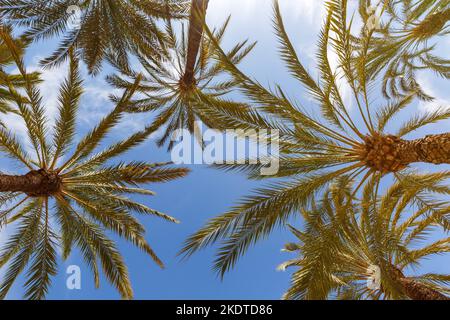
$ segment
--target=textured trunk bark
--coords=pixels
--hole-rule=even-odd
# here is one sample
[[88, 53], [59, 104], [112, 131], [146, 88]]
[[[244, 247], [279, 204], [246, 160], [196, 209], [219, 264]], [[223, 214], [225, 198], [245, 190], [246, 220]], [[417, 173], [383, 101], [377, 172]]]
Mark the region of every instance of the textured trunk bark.
[[405, 277], [398, 280], [402, 287], [405, 293], [410, 299], [415, 300], [450, 300], [450, 298], [433, 289], [421, 283], [409, 278]]
[[200, 48], [203, 31], [203, 24], [205, 20], [206, 12], [208, 6], [209, 0], [192, 0], [190, 20], [187, 57], [185, 73], [184, 72], [183, 80], [186, 85], [191, 85], [195, 79], [194, 78], [194, 70], [197, 59], [198, 53]]
[[450, 300], [450, 298], [433, 289], [422, 283], [410, 278], [406, 277], [400, 269], [393, 265], [390, 265], [390, 272], [394, 279], [402, 289], [403, 293], [407, 296], [412, 300]]
[[61, 182], [60, 178], [56, 174], [51, 172], [47, 172], [43, 170], [37, 171], [31, 171], [25, 175], [18, 176], [14, 175], [8, 175], [0, 174], [0, 192], [22, 192], [28, 195], [33, 197], [42, 196], [47, 196], [55, 193], [60, 190]]
[[430, 135], [423, 138], [415, 140], [404, 140], [392, 135], [380, 135], [376, 134], [366, 137], [364, 146], [356, 152], [364, 163], [375, 170], [385, 173], [398, 171], [403, 169], [412, 163], [419, 162], [423, 162], [437, 164], [450, 164], [450, 133], [442, 133], [444, 134]]
[[445, 134], [429, 135], [421, 139], [413, 140], [409, 141], [405, 140], [401, 140], [398, 144], [398, 155], [402, 160], [405, 163], [424, 162], [436, 164], [450, 164], [450, 133], [443, 133]]

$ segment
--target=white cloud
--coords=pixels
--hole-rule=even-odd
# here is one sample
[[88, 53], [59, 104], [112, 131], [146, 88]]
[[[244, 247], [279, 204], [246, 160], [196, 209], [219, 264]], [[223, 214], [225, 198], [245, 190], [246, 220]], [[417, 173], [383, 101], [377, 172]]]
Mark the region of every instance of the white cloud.
[[[51, 123], [53, 123], [56, 115], [59, 84], [64, 80], [66, 73], [67, 66], [65, 65], [57, 68], [42, 70], [38, 65], [38, 61], [42, 58], [37, 56], [33, 60], [33, 64], [27, 68], [28, 72], [41, 72], [41, 79], [44, 80], [38, 87], [40, 91], [47, 116]], [[32, 156], [33, 152], [32, 146], [28, 143], [28, 136], [25, 124], [22, 118], [17, 115], [9, 113], [1, 117], [3, 122], [8, 124], [8, 128], [25, 144], [26, 149]], [[12, 71], [12, 73], [19, 73], [18, 69]]]
[[[232, 22], [229, 29], [230, 38], [235, 38], [249, 37], [253, 40], [258, 40], [259, 36], [263, 37], [272, 32], [273, 0], [211, 0], [208, 8], [207, 19], [209, 24], [214, 25], [218, 25], [224, 21], [229, 14], [232, 18]], [[295, 23], [295, 26], [306, 32], [304, 36], [308, 37], [317, 32], [325, 15], [324, 0], [279, 0], [279, 4], [286, 24]]]
[[[99, 119], [105, 115], [105, 111], [111, 109], [111, 104], [109, 100], [109, 94], [119, 94], [122, 91], [113, 89], [107, 85], [101, 76], [94, 78], [88, 75], [86, 68], [81, 63], [80, 72], [83, 82], [83, 94], [78, 119], [89, 124], [95, 124]], [[59, 90], [60, 86], [65, 80], [68, 74], [68, 61], [57, 68], [41, 70], [38, 63], [43, 57], [35, 57], [33, 65], [28, 69], [31, 71], [37, 71], [41, 72], [41, 78], [43, 81], [39, 86], [48, 118], [53, 123], [57, 114]]]
[[[10, 113], [7, 114], [3, 115], [2, 114], [1, 119], [3, 123], [7, 124], [9, 130], [15, 134], [21, 141], [26, 141], [28, 137], [26, 128], [25, 124], [21, 118], [17, 115]], [[31, 147], [32, 146], [28, 145], [26, 147], [27, 151], [31, 152]]]
[[[42, 70], [37, 64], [33, 64], [29, 69], [31, 71], [36, 71], [41, 72], [41, 78], [43, 81], [39, 86], [40, 91], [43, 99], [43, 104], [45, 108], [47, 116], [50, 120], [52, 124], [57, 113], [59, 89], [61, 84], [65, 79], [67, 75], [68, 64], [66, 63], [57, 68], [54, 68]], [[39, 56], [36, 58], [40, 60]]]
[[[305, 66], [313, 73], [315, 72], [316, 50], [317, 35], [322, 27], [326, 14], [325, 0], [279, 0], [279, 4], [289, 33], [299, 55], [308, 57], [311, 64]], [[230, 38], [240, 38], [249, 36], [253, 40], [263, 37], [265, 32], [272, 32], [271, 20], [273, 13], [272, 6], [273, 0], [211, 0], [208, 9], [208, 21], [212, 24], [216, 24], [223, 20], [228, 14], [232, 14], [232, 24], [230, 28], [231, 33]], [[344, 78], [338, 78], [337, 83], [345, 104], [350, 110], [352, 105], [352, 97], [351, 90]], [[339, 65], [337, 55], [330, 47], [329, 56], [331, 66], [334, 72]]]
[[[111, 94], [119, 96], [122, 94], [122, 90], [113, 88], [106, 83], [103, 75], [94, 78], [89, 76], [85, 68], [81, 67], [81, 76], [84, 82], [83, 87], [84, 92], [80, 104], [77, 122], [83, 129], [90, 128], [97, 124], [113, 107], [113, 105], [109, 98]], [[28, 72], [40, 72], [43, 82], [39, 84], [39, 88], [42, 98], [42, 104], [46, 112], [50, 127], [52, 127], [57, 116], [59, 89], [61, 85], [66, 79], [68, 72], [68, 63], [63, 64], [57, 68], [43, 69], [39, 66], [39, 62], [43, 57], [35, 56], [30, 66], [26, 67]], [[32, 155], [34, 154], [32, 146], [29, 142], [27, 130], [24, 122], [22, 118], [13, 114], [1, 115], [1, 120], [8, 124], [8, 128], [17, 135], [17, 136], [25, 145], [26, 150]], [[132, 117], [125, 117], [124, 121], [118, 127], [119, 132], [129, 134], [130, 130], [143, 127], [143, 118], [135, 119]], [[19, 70], [13, 70], [16, 74]]]
[[422, 101], [419, 104], [419, 109], [426, 112], [431, 112], [435, 111], [440, 108], [450, 108], [450, 96], [445, 96], [441, 90], [440, 91], [437, 85], [436, 85], [439, 80], [435, 78], [432, 81], [427, 74], [421, 74], [417, 77], [417, 81], [424, 91], [426, 93], [436, 98], [432, 101], [428, 102]]
[[[215, 22], [217, 17], [220, 21], [229, 14], [231, 14], [239, 20], [246, 18], [245, 23], [259, 24], [260, 22], [259, 18], [270, 16], [273, 0], [211, 0], [208, 10], [208, 17]], [[282, 12], [286, 14], [291, 18], [306, 18], [302, 22], [312, 23], [316, 21], [317, 18], [323, 17], [324, 13], [323, 0], [281, 0], [279, 1]], [[262, 21], [262, 23], [267, 23], [267, 21]], [[250, 16], [251, 20], [247, 20]]]

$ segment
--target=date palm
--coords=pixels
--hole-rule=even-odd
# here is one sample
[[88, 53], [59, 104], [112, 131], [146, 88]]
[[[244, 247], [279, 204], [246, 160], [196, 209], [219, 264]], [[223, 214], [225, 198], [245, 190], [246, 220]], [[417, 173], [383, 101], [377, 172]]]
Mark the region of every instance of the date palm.
[[66, 59], [70, 48], [78, 48], [81, 52], [81, 56], [88, 66], [91, 73], [95, 73], [100, 70], [102, 60], [110, 56], [119, 61], [124, 65], [128, 65], [128, 53], [139, 54], [146, 54], [157, 58], [164, 51], [165, 37], [157, 22], [163, 19], [180, 19], [185, 18], [188, 5], [188, 0], [155, 0], [145, 1], [129, 0], [125, 1], [107, 0], [98, 1], [90, 0], [66, 0], [62, 1], [34, 0], [0, 0], [0, 13], [2, 18], [17, 26], [26, 28], [26, 36], [36, 41], [56, 37], [62, 38], [57, 50], [49, 57], [41, 62], [45, 65], [55, 65]]
[[[436, 44], [431, 42], [441, 36], [448, 34], [447, 24], [450, 19], [450, 1], [430, 1], [426, 0], [418, 1], [400, 1], [394, 2], [386, 0], [378, 1], [361, 0], [359, 10], [361, 16], [364, 23], [363, 34], [356, 39], [355, 45], [361, 43], [368, 46], [367, 64], [366, 73], [373, 78], [383, 70], [383, 92], [386, 97], [396, 98], [407, 95], [410, 91], [416, 91], [420, 99], [432, 101], [432, 97], [422, 90], [416, 79], [416, 72], [425, 69], [431, 70], [445, 79], [450, 77], [450, 60], [434, 55]], [[375, 10], [374, 2], [378, 3], [378, 7], [382, 8], [380, 17]], [[374, 19], [381, 19], [375, 22]]]
[[[224, 71], [220, 64], [213, 58], [214, 50], [213, 44], [208, 37], [202, 36], [200, 40], [199, 53], [196, 57], [192, 76], [186, 77], [190, 56], [189, 52], [190, 40], [183, 25], [180, 35], [176, 35], [172, 25], [169, 21], [166, 26], [167, 40], [167, 54], [162, 61], [155, 61], [150, 58], [140, 57], [141, 64], [146, 72], [136, 90], [144, 95], [143, 98], [134, 100], [128, 112], [155, 112], [155, 119], [152, 125], [164, 128], [164, 132], [158, 143], [161, 147], [178, 129], [186, 129], [194, 135], [198, 120], [213, 129], [225, 129], [229, 126], [218, 127], [213, 118], [203, 115], [211, 109], [219, 113], [240, 114], [246, 112], [247, 106], [224, 98], [236, 86], [235, 82], [224, 77]], [[109, 82], [117, 88], [130, 88], [140, 74], [122, 69], [116, 64], [121, 74], [108, 77]], [[233, 64], [239, 64], [249, 53], [253, 49], [254, 44], [249, 45], [245, 41], [237, 44], [228, 52], [227, 56]], [[222, 26], [212, 33], [219, 44], [225, 35], [230, 19], [229, 17]], [[169, 150], [173, 145], [173, 140], [169, 144]]]
[[[450, 188], [441, 184], [450, 177], [448, 172], [433, 174], [408, 174], [408, 183], [396, 182], [381, 196], [376, 195], [376, 186], [374, 179], [367, 186], [360, 200], [350, 199], [352, 206], [347, 206], [352, 187], [348, 180], [342, 179], [325, 192], [321, 201], [301, 213], [305, 223], [300, 230], [291, 227], [292, 232], [299, 239], [297, 243], [286, 244], [284, 251], [299, 253], [297, 257], [280, 265], [279, 271], [291, 267], [296, 269], [292, 276], [291, 286], [283, 297], [287, 299], [402, 299], [425, 300], [449, 300], [450, 288], [450, 274], [439, 274], [429, 273], [420, 275], [416, 274], [421, 262], [435, 255], [444, 255], [450, 251], [450, 238], [446, 237], [435, 240], [429, 239], [430, 234], [444, 234], [439, 226], [444, 219], [448, 230], [450, 214], [449, 203], [430, 199], [429, 190], [450, 195]], [[427, 198], [432, 207], [421, 205], [419, 199]], [[406, 276], [410, 271], [415, 274]]]
[[[221, 275], [234, 266], [237, 260], [253, 243], [267, 236], [275, 227], [285, 224], [297, 211], [307, 208], [314, 196], [338, 178], [347, 175], [357, 182], [353, 192], [355, 195], [370, 179], [375, 179], [378, 184], [383, 177], [393, 177], [402, 182], [405, 169], [418, 162], [426, 162], [432, 164], [450, 164], [450, 133], [437, 134], [414, 140], [406, 140], [404, 136], [428, 124], [450, 118], [450, 109], [443, 109], [415, 116], [403, 123], [395, 134], [386, 132], [386, 125], [415, 99], [415, 93], [380, 107], [370, 102], [369, 89], [374, 83], [365, 72], [368, 65], [352, 64], [354, 52], [360, 57], [360, 61], [367, 61], [367, 51], [355, 49], [350, 40], [350, 30], [347, 24], [347, 0], [335, 0], [327, 2], [328, 16], [320, 37], [317, 56], [319, 75], [318, 82], [306, 71], [293, 47], [285, 30], [278, 3], [274, 1], [275, 11], [274, 23], [280, 46], [281, 56], [293, 76], [303, 84], [321, 112], [321, 119], [309, 115], [305, 108], [292, 101], [279, 85], [275, 91], [267, 89], [241, 72], [226, 56], [217, 44], [218, 55], [222, 64], [231, 74], [240, 87], [242, 92], [258, 110], [238, 117], [210, 112], [209, 116], [220, 126], [227, 124], [244, 130], [275, 129], [280, 133], [279, 149], [280, 170], [272, 178], [283, 178], [247, 197], [227, 212], [211, 220], [187, 240], [181, 254], [189, 255], [204, 247], [217, 242], [221, 244], [214, 267]], [[248, 164], [244, 165], [221, 165], [224, 169], [244, 171], [252, 178], [261, 179], [268, 177], [260, 175], [261, 165]], [[348, 82], [356, 107], [356, 113], [351, 114], [342, 97], [338, 80]], [[333, 70], [330, 64], [329, 53], [330, 44], [335, 49], [339, 64], [338, 70]]]
[[63, 258], [68, 258], [73, 247], [78, 247], [86, 263], [93, 272], [96, 286], [99, 286], [99, 262], [107, 279], [115, 286], [123, 298], [132, 298], [133, 294], [126, 265], [114, 242], [106, 233], [111, 232], [126, 240], [150, 256], [159, 266], [163, 265], [145, 239], [145, 228], [133, 215], [138, 214], [160, 217], [171, 222], [178, 222], [173, 218], [133, 200], [129, 195], [153, 195], [143, 185], [150, 183], [164, 182], [185, 176], [187, 171], [181, 168], [171, 168], [164, 164], [153, 164], [145, 162], [110, 162], [143, 141], [155, 129], [150, 127], [123, 140], [99, 150], [102, 141], [121, 120], [139, 81], [119, 98], [113, 110], [107, 115], [74, 146], [77, 112], [82, 91], [82, 81], [79, 74], [77, 58], [71, 53], [69, 73], [59, 92], [59, 110], [53, 130], [49, 127], [43, 101], [37, 88], [29, 79], [24, 65], [19, 55], [19, 49], [7, 33], [2, 29], [0, 34], [3, 41], [8, 48], [20, 72], [29, 104], [25, 104], [12, 86], [8, 86], [10, 95], [15, 99], [17, 113], [25, 123], [32, 153], [19, 141], [14, 133], [7, 129], [0, 128], [0, 151], [22, 167], [25, 174], [11, 175], [1, 173], [0, 178], [0, 203], [3, 209], [0, 214], [1, 225], [17, 225], [15, 231], [2, 246], [0, 254], [0, 267], [8, 267], [0, 282], [0, 298], [4, 298], [19, 275], [26, 269], [26, 298], [41, 299], [45, 297], [51, 283], [51, 278], [57, 271], [57, 248], [61, 248]]

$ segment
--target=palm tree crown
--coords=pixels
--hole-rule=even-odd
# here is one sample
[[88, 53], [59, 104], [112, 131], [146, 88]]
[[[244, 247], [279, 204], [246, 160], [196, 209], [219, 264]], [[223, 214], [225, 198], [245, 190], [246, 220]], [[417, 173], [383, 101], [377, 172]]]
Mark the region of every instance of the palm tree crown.
[[30, 264], [27, 275], [25, 297], [33, 299], [44, 299], [50, 284], [50, 279], [56, 272], [57, 247], [61, 247], [64, 259], [68, 257], [73, 246], [78, 247], [87, 264], [93, 272], [96, 286], [100, 285], [97, 261], [101, 263], [106, 278], [113, 284], [124, 298], [131, 298], [133, 294], [125, 263], [113, 240], [104, 231], [109, 230], [128, 241], [148, 254], [158, 265], [163, 265], [145, 239], [145, 230], [132, 213], [157, 216], [172, 222], [178, 222], [174, 218], [150, 208], [129, 198], [127, 194], [153, 195], [151, 191], [141, 188], [143, 184], [167, 181], [185, 176], [187, 172], [184, 168], [170, 168], [163, 164], [154, 164], [143, 162], [121, 162], [114, 164], [106, 163], [142, 142], [153, 131], [150, 127], [98, 152], [95, 151], [105, 137], [120, 121], [138, 83], [120, 97], [114, 109], [73, 148], [77, 112], [82, 90], [82, 83], [78, 70], [78, 63], [74, 53], [70, 52], [70, 67], [68, 77], [59, 90], [59, 111], [51, 134], [39, 91], [29, 79], [14, 40], [2, 29], [0, 34], [3, 41], [10, 51], [22, 77], [28, 102], [24, 103], [11, 85], [9, 92], [17, 104], [16, 112], [25, 123], [33, 155], [25, 149], [14, 133], [0, 127], [0, 151], [19, 163], [28, 173], [20, 176], [0, 175], [1, 206], [6, 208], [0, 214], [2, 225], [18, 222], [18, 228], [1, 249], [0, 258], [0, 268], [8, 264], [7, 271], [0, 284], [0, 297], [4, 298], [21, 272]]
[[128, 65], [127, 53], [146, 54], [158, 58], [163, 50], [165, 41], [165, 35], [158, 25], [157, 20], [162, 19], [181, 19], [185, 17], [189, 2], [185, 0], [118, 1], [112, 0], [103, 1], [83, 0], [74, 1], [70, 0], [59, 1], [34, 0], [0, 0], [0, 13], [2, 18], [18, 26], [27, 28], [25, 35], [34, 40], [39, 40], [57, 36], [62, 39], [58, 49], [49, 57], [43, 61], [43, 65], [52, 65], [60, 63], [68, 57], [69, 49], [75, 47], [81, 50], [81, 56], [88, 66], [91, 73], [96, 73], [100, 70], [102, 60], [108, 57], [119, 61], [124, 65]]
[[[166, 26], [166, 32], [168, 36], [167, 54], [163, 60], [158, 62], [150, 57], [146, 58], [141, 57], [140, 61], [146, 73], [136, 90], [144, 94], [144, 98], [133, 101], [130, 112], [146, 112], [151, 111], [157, 113], [154, 125], [165, 128], [165, 132], [157, 143], [162, 146], [172, 135], [177, 129], [186, 129], [193, 133], [195, 132], [196, 121], [200, 121], [213, 129], [226, 129], [226, 126], [219, 128], [212, 118], [204, 115], [211, 109], [218, 113], [222, 112], [231, 113], [243, 113], [247, 109], [246, 105], [231, 101], [223, 97], [236, 86], [236, 82], [219, 76], [224, 74], [223, 68], [213, 59], [214, 49], [213, 44], [208, 37], [203, 36], [200, 47], [200, 53], [196, 60], [193, 81], [187, 82], [184, 76], [187, 62], [188, 39], [186, 30], [183, 24], [179, 38], [175, 33], [172, 25], [169, 21]], [[111, 84], [119, 88], [131, 88], [138, 74], [119, 68], [121, 74], [108, 77]], [[233, 64], [239, 64], [253, 48], [255, 44], [247, 45], [247, 40], [236, 45], [226, 54]], [[213, 33], [216, 40], [221, 43], [230, 20], [229, 17], [224, 24]], [[174, 144], [170, 142], [169, 149]]]
[[[278, 270], [284, 270], [289, 267], [296, 269], [292, 276], [291, 286], [284, 296], [285, 299], [325, 299], [329, 298], [348, 299], [448, 299], [444, 294], [450, 294], [450, 274], [430, 274], [405, 276], [406, 271], [415, 271], [422, 261], [434, 255], [441, 255], [449, 252], [450, 238], [446, 237], [432, 242], [426, 238], [429, 233], [443, 234], [441, 225], [448, 227], [450, 209], [448, 205], [429, 197], [429, 190], [449, 195], [450, 189], [442, 185], [449, 176], [448, 172], [434, 174], [408, 174], [408, 183], [398, 182], [394, 184], [381, 196], [376, 196], [376, 186], [374, 179], [366, 186], [361, 200], [349, 199], [353, 189], [350, 181], [342, 178], [325, 192], [320, 202], [314, 202], [311, 209], [301, 211], [305, 222], [300, 230], [291, 227], [292, 232], [298, 239], [298, 243], [288, 243], [283, 251], [297, 252], [299, 256], [280, 265]], [[416, 205], [421, 198], [427, 198], [433, 207]]]
[[[380, 17], [370, 1], [361, 0], [359, 10], [366, 28], [364, 37], [368, 35], [372, 38], [368, 46], [368, 51], [366, 67], [369, 74], [376, 75], [384, 70], [382, 91], [387, 98], [398, 98], [407, 95], [410, 91], [415, 91], [420, 99], [429, 100], [433, 98], [422, 89], [416, 79], [416, 72], [425, 69], [431, 70], [443, 78], [450, 78], [450, 60], [434, 55], [436, 44], [432, 40], [449, 32], [445, 26], [450, 19], [450, 1], [402, 1], [394, 2], [386, 0], [378, 3], [382, 9]], [[354, 45], [359, 46], [361, 37], [355, 39]], [[370, 26], [374, 18], [379, 20], [375, 26]], [[386, 15], [388, 19], [383, 19]]]

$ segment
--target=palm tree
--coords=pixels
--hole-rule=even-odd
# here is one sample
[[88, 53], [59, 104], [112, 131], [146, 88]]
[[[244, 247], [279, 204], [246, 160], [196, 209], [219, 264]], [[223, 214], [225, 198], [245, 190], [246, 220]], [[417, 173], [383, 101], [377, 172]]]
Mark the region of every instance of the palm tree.
[[[217, 44], [216, 47], [222, 64], [231, 74], [240, 87], [242, 92], [259, 109], [241, 117], [210, 112], [207, 116], [211, 117], [220, 126], [232, 126], [243, 129], [277, 129], [280, 134], [279, 149], [280, 170], [271, 178], [285, 178], [257, 191], [254, 195], [243, 199], [239, 204], [227, 212], [213, 219], [186, 241], [182, 254], [189, 255], [213, 243], [222, 241], [214, 267], [222, 275], [231, 268], [250, 245], [265, 237], [276, 227], [284, 224], [297, 212], [308, 206], [315, 195], [336, 179], [346, 174], [358, 182], [353, 190], [354, 195], [371, 179], [375, 179], [378, 185], [385, 175], [403, 181], [404, 170], [417, 162], [425, 162], [433, 164], [450, 164], [450, 133], [431, 135], [415, 140], [405, 140], [404, 136], [428, 124], [450, 118], [450, 109], [440, 109], [436, 111], [415, 116], [402, 124], [396, 134], [386, 133], [386, 125], [402, 110], [414, 100], [416, 93], [411, 93], [405, 97], [378, 108], [370, 102], [369, 89], [376, 84], [366, 72], [367, 52], [354, 47], [350, 40], [350, 32], [347, 22], [347, 0], [335, 0], [327, 2], [328, 16], [320, 36], [317, 55], [319, 75], [319, 81], [314, 80], [301, 63], [285, 30], [278, 3], [274, 1], [275, 15], [274, 20], [276, 33], [280, 42], [280, 53], [291, 74], [305, 86], [308, 92], [320, 108], [323, 120], [309, 115], [305, 108], [292, 101], [280, 86], [276, 86], [276, 92], [267, 89], [241, 72], [226, 56]], [[250, 164], [220, 165], [223, 169], [245, 171], [251, 178], [262, 179], [268, 177], [260, 175], [261, 165]], [[357, 114], [351, 115], [342, 97], [340, 86], [344, 78], [348, 84], [357, 107]], [[340, 67], [334, 71], [330, 65], [329, 52], [330, 45], [335, 49]], [[361, 63], [353, 64], [355, 54]]]
[[[396, 98], [407, 95], [410, 91], [416, 91], [420, 99], [432, 101], [432, 97], [422, 90], [415, 76], [416, 71], [428, 69], [445, 78], [450, 78], [450, 60], [434, 55], [435, 43], [430, 43], [432, 39], [449, 33], [445, 26], [450, 19], [450, 1], [428, 1], [424, 0], [418, 1], [404, 1], [394, 2], [386, 0], [380, 1], [378, 6], [382, 6], [380, 18], [373, 10], [372, 1], [360, 0], [359, 11], [364, 22], [366, 34], [362, 35], [362, 38], [367, 37], [371, 38], [368, 50], [367, 61], [367, 72], [375, 76], [384, 69], [383, 84], [383, 92], [386, 97]], [[374, 18], [382, 20], [384, 16], [385, 11], [388, 17], [385, 23], [380, 22], [380, 26], [372, 26]], [[354, 44], [364, 43], [358, 36]]]
[[[15, 74], [9, 74], [6, 69], [13, 63], [13, 58], [10, 53], [6, 45], [3, 41], [0, 41], [0, 112], [3, 113], [13, 112], [14, 110], [10, 108], [8, 102], [12, 102], [13, 98], [9, 93], [8, 88], [8, 83], [15, 88], [23, 88], [24, 83], [20, 76]], [[22, 56], [25, 48], [27, 44], [24, 38], [19, 39], [15, 39], [16, 46], [18, 47], [19, 53]], [[39, 82], [39, 73], [28, 73], [29, 80], [35, 83]], [[10, 32], [11, 30], [5, 26], [5, 32]]]
[[450, 208], [446, 202], [428, 199], [433, 203], [433, 207], [417, 207], [414, 198], [428, 197], [429, 190], [450, 194], [450, 187], [441, 185], [450, 176], [447, 172], [434, 174], [410, 174], [410, 179], [421, 184], [396, 182], [379, 198], [376, 193], [374, 179], [367, 187], [361, 200], [353, 199], [351, 207], [347, 205], [352, 187], [348, 180], [342, 179], [325, 192], [320, 203], [312, 205], [312, 209], [303, 211], [304, 225], [300, 230], [291, 227], [292, 232], [298, 239], [298, 243], [290, 243], [286, 245], [284, 251], [299, 253], [297, 257], [279, 266], [280, 271], [292, 266], [295, 270], [292, 276], [291, 286], [283, 297], [286, 299], [402, 299], [425, 300], [449, 300], [450, 288], [450, 274], [436, 274], [432, 273], [406, 276], [406, 270], [416, 271], [422, 261], [434, 255], [443, 255], [450, 251], [450, 237], [430, 241], [429, 234], [442, 234], [442, 230], [436, 222], [445, 218], [449, 222]]
[[110, 0], [105, 1], [81, 0], [48, 1], [44, 0], [0, 0], [0, 16], [14, 25], [27, 28], [25, 35], [35, 41], [55, 37], [62, 38], [57, 50], [49, 57], [41, 62], [48, 67], [60, 63], [68, 57], [69, 49], [76, 48], [80, 50], [81, 56], [88, 66], [90, 72], [95, 74], [100, 71], [102, 59], [112, 58], [121, 62], [124, 66], [128, 66], [128, 53], [143, 54], [158, 58], [164, 50], [165, 36], [158, 26], [158, 20], [165, 19], [185, 19], [189, 1], [185, 0], [118, 1]]
[[[177, 36], [171, 23], [167, 21], [166, 32], [168, 38], [167, 45], [167, 54], [162, 61], [155, 61], [150, 57], [140, 57], [140, 62], [146, 73], [137, 89], [145, 97], [133, 101], [128, 112], [155, 112], [156, 114], [153, 126], [165, 128], [164, 133], [157, 143], [161, 146], [179, 129], [186, 129], [193, 134], [197, 132], [196, 128], [199, 120], [210, 128], [225, 130], [228, 126], [218, 127], [213, 118], [203, 115], [210, 110], [219, 113], [224, 113], [240, 114], [245, 113], [248, 108], [245, 104], [234, 102], [223, 97], [236, 87], [236, 82], [223, 77], [224, 73], [220, 64], [215, 61], [213, 44], [209, 38], [202, 36], [200, 40], [199, 54], [195, 56], [195, 62], [192, 76], [186, 77], [186, 71], [189, 67], [191, 57], [190, 53], [191, 37], [187, 37], [184, 24], [181, 28], [181, 36]], [[115, 64], [121, 75], [108, 76], [108, 81], [115, 87], [128, 89], [134, 85], [136, 78], [142, 76], [136, 72], [121, 69], [119, 65]], [[246, 40], [237, 44], [228, 52], [227, 56], [233, 64], [239, 64], [250, 52], [255, 44], [248, 45]], [[230, 19], [229, 17], [222, 26], [213, 32], [216, 41], [220, 44], [225, 35]], [[174, 141], [170, 141], [169, 148], [171, 150]]]
[[145, 229], [132, 213], [155, 216], [177, 223], [175, 219], [131, 199], [126, 195], [152, 195], [153, 193], [141, 186], [148, 183], [166, 182], [186, 175], [187, 170], [182, 168], [171, 168], [164, 164], [154, 164], [138, 161], [110, 163], [116, 158], [145, 140], [155, 129], [150, 127], [104, 149], [96, 151], [108, 133], [119, 123], [139, 82], [119, 98], [114, 109], [74, 146], [75, 125], [79, 101], [83, 90], [75, 54], [71, 50], [69, 74], [59, 91], [59, 111], [51, 134], [40, 92], [29, 79], [22, 61], [19, 56], [20, 51], [8, 33], [1, 29], [1, 38], [10, 51], [24, 83], [28, 104], [24, 103], [12, 86], [7, 86], [17, 105], [16, 112], [25, 123], [33, 156], [24, 147], [12, 131], [0, 127], [0, 151], [22, 166], [28, 173], [19, 175], [0, 174], [0, 203], [3, 209], [0, 214], [2, 225], [17, 223], [16, 231], [3, 246], [0, 253], [0, 267], [8, 265], [6, 273], [0, 283], [0, 298], [4, 298], [19, 274], [28, 267], [25, 298], [44, 299], [50, 285], [51, 278], [57, 271], [57, 248], [61, 247], [63, 258], [69, 257], [72, 247], [78, 247], [84, 259], [94, 274], [95, 284], [99, 287], [99, 261], [106, 277], [117, 289], [123, 298], [132, 298], [133, 294], [126, 265], [114, 241], [107, 236], [106, 231], [110, 231], [133, 244], [151, 257], [159, 266], [163, 265], [145, 239]]

